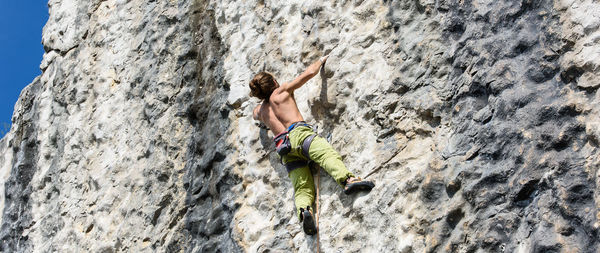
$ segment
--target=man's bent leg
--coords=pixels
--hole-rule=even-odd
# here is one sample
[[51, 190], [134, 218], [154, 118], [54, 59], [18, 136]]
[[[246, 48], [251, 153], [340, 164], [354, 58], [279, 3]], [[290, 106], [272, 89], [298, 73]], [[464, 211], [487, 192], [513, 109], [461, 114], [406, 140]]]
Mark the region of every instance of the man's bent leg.
[[327, 140], [319, 136], [315, 136], [311, 144], [309, 149], [309, 153], [310, 159], [318, 164], [333, 177], [336, 182], [341, 186], [343, 186], [346, 179], [350, 177], [355, 177], [355, 175], [347, 169], [343, 162], [341, 157], [338, 152], [334, 150], [332, 146], [327, 142]]
[[308, 166], [303, 166], [293, 170], [288, 174], [292, 182], [294, 189], [295, 193], [294, 194], [297, 213], [300, 218], [300, 208], [304, 208], [304, 209], [308, 206], [312, 206], [314, 200], [314, 196], [315, 192], [313, 179], [312, 175]]

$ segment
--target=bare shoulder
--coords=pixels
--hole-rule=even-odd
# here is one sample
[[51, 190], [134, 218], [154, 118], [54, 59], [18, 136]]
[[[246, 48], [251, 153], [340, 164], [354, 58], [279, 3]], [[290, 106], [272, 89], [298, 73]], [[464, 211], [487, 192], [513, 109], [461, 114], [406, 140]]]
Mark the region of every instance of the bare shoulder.
[[285, 88], [288, 83], [284, 83], [284, 84], [279, 87], [280, 88], [275, 89], [271, 95], [269, 100], [274, 102], [275, 103], [281, 102], [282, 101], [293, 94], [293, 91], [286, 90]]
[[283, 92], [287, 92], [286, 87], [290, 85], [289, 84], [288, 82], [285, 82], [282, 84], [273, 91], [273, 94], [279, 94]]

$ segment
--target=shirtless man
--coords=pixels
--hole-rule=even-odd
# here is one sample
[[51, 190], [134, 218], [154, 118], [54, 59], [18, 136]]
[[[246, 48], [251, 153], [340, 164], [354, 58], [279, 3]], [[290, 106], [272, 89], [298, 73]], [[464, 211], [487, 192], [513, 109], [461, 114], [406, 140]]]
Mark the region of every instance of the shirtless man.
[[293, 92], [317, 74], [329, 56], [325, 56], [312, 64], [301, 74], [290, 82], [280, 85], [271, 73], [263, 72], [256, 74], [249, 84], [251, 91], [250, 95], [261, 99], [262, 103], [253, 110], [253, 119], [262, 121], [275, 135], [274, 139], [277, 152], [287, 170], [295, 191], [295, 205], [305, 233], [311, 235], [317, 232], [311, 209], [314, 199], [314, 187], [313, 178], [308, 165], [308, 161], [314, 161], [333, 177], [339, 185], [343, 187], [346, 194], [350, 194], [359, 191], [370, 191], [375, 185], [369, 181], [364, 181], [358, 178], [345, 167], [340, 156], [325, 139], [317, 135], [309, 124], [305, 122], [297, 106]]

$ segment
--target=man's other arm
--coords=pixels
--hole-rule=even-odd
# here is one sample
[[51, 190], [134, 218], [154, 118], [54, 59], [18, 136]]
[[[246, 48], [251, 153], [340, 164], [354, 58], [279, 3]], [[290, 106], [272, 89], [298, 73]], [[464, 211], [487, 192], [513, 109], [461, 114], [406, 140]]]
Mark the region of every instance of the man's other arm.
[[254, 108], [253, 113], [253, 118], [254, 120], [258, 120], [260, 121], [259, 117], [259, 113], [260, 107], [262, 105], [258, 105], [258, 106]]

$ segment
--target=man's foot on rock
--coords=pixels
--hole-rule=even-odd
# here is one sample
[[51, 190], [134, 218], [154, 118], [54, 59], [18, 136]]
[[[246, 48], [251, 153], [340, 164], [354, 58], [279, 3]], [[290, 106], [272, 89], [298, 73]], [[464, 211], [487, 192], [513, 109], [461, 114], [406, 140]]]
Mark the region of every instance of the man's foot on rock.
[[304, 232], [308, 235], [312, 235], [316, 234], [317, 230], [315, 223], [315, 221], [310, 210], [310, 206], [307, 206], [306, 210], [302, 208], [300, 208], [301, 214], [301, 220], [303, 224], [303, 228]]
[[363, 191], [369, 191], [375, 186], [373, 182], [369, 181], [363, 180], [360, 178], [349, 177], [345, 182], [344, 193], [348, 195], [356, 192]]

